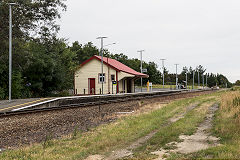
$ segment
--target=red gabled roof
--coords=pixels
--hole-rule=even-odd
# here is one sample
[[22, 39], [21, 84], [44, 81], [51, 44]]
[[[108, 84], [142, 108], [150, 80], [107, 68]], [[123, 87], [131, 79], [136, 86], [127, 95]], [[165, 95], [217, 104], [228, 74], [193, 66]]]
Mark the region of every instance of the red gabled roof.
[[[110, 66], [111, 67], [116, 70], [119, 71], [125, 72], [136, 76], [144, 77], [148, 77], [148, 75], [141, 73], [138, 72], [129, 67], [114, 59], [109, 58], [105, 57], [103, 57], [103, 63]], [[93, 59], [97, 59], [97, 60], [101, 61], [101, 56], [96, 56], [96, 55], [92, 57], [81, 64], [82, 67], [84, 65]]]

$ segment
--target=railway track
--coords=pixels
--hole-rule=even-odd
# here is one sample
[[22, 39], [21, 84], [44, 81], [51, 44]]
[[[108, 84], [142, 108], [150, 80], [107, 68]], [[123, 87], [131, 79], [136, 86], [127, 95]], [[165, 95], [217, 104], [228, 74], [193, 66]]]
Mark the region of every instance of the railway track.
[[187, 98], [210, 93], [214, 91], [200, 90], [202, 91], [186, 91], [171, 93], [156, 93], [136, 94], [105, 96], [98, 95], [90, 97], [84, 96], [77, 98], [71, 97], [66, 100], [62, 101], [54, 107], [36, 108], [30, 108], [13, 112], [1, 113], [0, 120], [1, 125], [0, 126], [1, 133], [0, 134], [0, 148], [17, 147], [24, 145], [27, 145], [35, 143], [42, 143], [50, 134], [53, 138], [57, 138], [71, 134], [77, 129], [83, 131], [88, 131], [89, 128], [97, 126], [101, 124], [109, 123], [116, 120], [119, 114], [129, 113], [139, 109], [145, 105], [155, 104], [159, 102], [166, 102], [181, 98]]
[[0, 118], [15, 115], [19, 115], [24, 114], [41, 112], [48, 111], [60, 110], [73, 108], [82, 107], [94, 106], [107, 104], [124, 102], [129, 101], [141, 100], [146, 99], [160, 97], [164, 97], [176, 95], [180, 95], [190, 93], [202, 92], [209, 91], [213, 91], [211, 90], [201, 90], [189, 91], [183, 90], [185, 91], [178, 91], [164, 92], [160, 92], [152, 93], [154, 92], [149, 93], [135, 94], [125, 94], [118, 96], [110, 96], [112, 95], [104, 96], [97, 96], [89, 98], [86, 97], [77, 99], [78, 98], [63, 100], [58, 106], [48, 107], [43, 107], [37, 108], [39, 107], [33, 108], [29, 108], [16, 111], [1, 112], [0, 114]]

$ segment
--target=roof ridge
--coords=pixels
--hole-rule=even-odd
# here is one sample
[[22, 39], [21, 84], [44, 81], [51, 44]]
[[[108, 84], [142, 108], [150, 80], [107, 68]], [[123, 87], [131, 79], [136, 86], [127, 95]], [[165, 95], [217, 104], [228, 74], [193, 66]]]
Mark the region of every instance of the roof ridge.
[[[149, 77], [147, 76], [149, 75], [145, 74], [138, 72], [126, 65], [121, 62], [118, 61], [118, 60], [111, 58], [107, 57], [103, 57], [103, 60], [104, 64], [108, 65], [118, 71], [120, 71], [131, 74], [136, 76], [145, 77]], [[89, 59], [82, 63], [82, 66], [88, 62], [95, 58], [101, 61], [102, 57], [97, 55], [95, 55], [93, 56]]]

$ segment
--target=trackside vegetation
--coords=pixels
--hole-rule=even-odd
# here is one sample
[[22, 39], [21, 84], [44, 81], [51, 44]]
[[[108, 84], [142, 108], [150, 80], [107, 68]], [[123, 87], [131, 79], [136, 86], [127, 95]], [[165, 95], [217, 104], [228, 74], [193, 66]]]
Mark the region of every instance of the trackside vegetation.
[[175, 155], [174, 154], [173, 159], [178, 158], [182, 159], [183, 158], [194, 159], [198, 158], [199, 159], [209, 158], [216, 159], [239, 159], [240, 155], [240, 126], [239, 128], [240, 120], [240, 107], [239, 102], [240, 92], [239, 88], [235, 88], [234, 91], [228, 91], [224, 93], [220, 96], [220, 107], [215, 116], [214, 125], [212, 131], [212, 133], [216, 136], [220, 137], [220, 141], [221, 145], [216, 147], [214, 147], [191, 154], [185, 155]]
[[[0, 155], [0, 159], [20, 159], [24, 160], [27, 159], [38, 160], [42, 159], [46, 160], [63, 159], [84, 159], [90, 155], [99, 154], [106, 155], [119, 148], [123, 148], [140, 138], [145, 136], [154, 131], [157, 131], [156, 135], [144, 145], [136, 150], [134, 154], [136, 157], [143, 158], [150, 156], [148, 152], [141, 154], [137, 151], [144, 149], [151, 150], [162, 146], [169, 141], [176, 139], [180, 133], [191, 134], [195, 131], [196, 126], [203, 120], [208, 104], [216, 103], [216, 98], [219, 93], [213, 93], [215, 94], [205, 95], [197, 97], [178, 100], [172, 102], [159, 109], [146, 113], [123, 117], [119, 119], [115, 122], [90, 129], [88, 132], [74, 131], [73, 134], [61, 139], [56, 140], [46, 137], [46, 140], [41, 144], [34, 144], [30, 146], [19, 149], [3, 151]], [[186, 114], [184, 118], [172, 124], [167, 125], [170, 117], [186, 112]], [[187, 111], [187, 108], [194, 104], [198, 105], [193, 110]], [[160, 136], [162, 140], [156, 141]]]
[[211, 98], [209, 99], [204, 99], [194, 110], [190, 111], [185, 115], [183, 119], [181, 119], [178, 121], [160, 129], [150, 140], [140, 147], [135, 150], [134, 160], [135, 159], [147, 159], [150, 157], [157, 157], [150, 153], [159, 150], [162, 148], [167, 149], [172, 149], [170, 148], [175, 146], [167, 146], [166, 144], [170, 143], [171, 142], [180, 142], [179, 136], [182, 135], [191, 135], [196, 132], [197, 127], [204, 119], [207, 112], [208, 107], [210, 107], [214, 103], [216, 99], [215, 98]]

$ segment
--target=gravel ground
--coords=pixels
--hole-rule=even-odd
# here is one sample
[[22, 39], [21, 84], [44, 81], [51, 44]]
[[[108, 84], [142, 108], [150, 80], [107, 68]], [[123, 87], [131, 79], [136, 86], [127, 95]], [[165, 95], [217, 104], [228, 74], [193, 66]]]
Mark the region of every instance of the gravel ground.
[[209, 91], [205, 92], [195, 93], [189, 93], [181, 95], [177, 95], [164, 97], [160, 97], [148, 99], [144, 99], [140, 101], [131, 101], [118, 103], [108, 104], [98, 106], [94, 106], [77, 108], [68, 109], [53, 111], [49, 111], [19, 115], [12, 116], [0, 118], [0, 149], [7, 148], [16, 148], [20, 146], [27, 145], [34, 143], [39, 143], [43, 141], [46, 137], [59, 138], [63, 136], [71, 134], [76, 128], [83, 131], [87, 131], [89, 128], [97, 126], [104, 123], [109, 123], [117, 119], [119, 114], [114, 114], [117, 112], [129, 112], [135, 110], [144, 105], [153, 103], [167, 101], [175, 99], [196, 96], [204, 94], [209, 93]]

